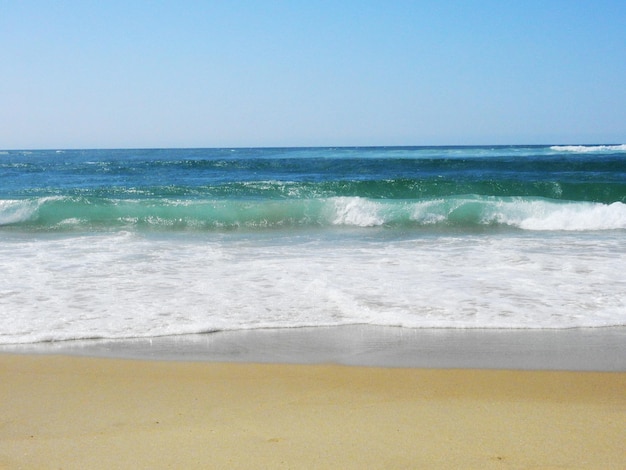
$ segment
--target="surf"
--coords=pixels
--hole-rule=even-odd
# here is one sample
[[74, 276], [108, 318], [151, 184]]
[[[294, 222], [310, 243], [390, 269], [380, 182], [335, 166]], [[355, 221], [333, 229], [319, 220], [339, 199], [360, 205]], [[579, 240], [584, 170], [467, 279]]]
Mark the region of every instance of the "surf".
[[426, 227], [489, 228], [507, 227], [528, 230], [626, 230], [626, 204], [619, 202], [610, 203], [576, 202], [533, 197], [503, 197], [470, 195], [434, 198], [414, 199], [382, 199], [359, 197], [336, 197], [309, 199], [238, 200], [234, 199], [118, 199], [75, 197], [48, 197], [19, 200], [0, 201], [0, 227], [50, 232], [124, 230], [147, 231], [231, 231], [235, 230], [258, 231], [289, 228], [293, 229], [357, 227], [363, 228], [374, 227], [417, 229]]

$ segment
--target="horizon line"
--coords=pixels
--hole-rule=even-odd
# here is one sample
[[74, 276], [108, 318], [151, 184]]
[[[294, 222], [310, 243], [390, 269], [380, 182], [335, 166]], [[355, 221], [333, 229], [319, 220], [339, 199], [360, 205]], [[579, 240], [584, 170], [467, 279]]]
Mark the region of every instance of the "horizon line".
[[563, 146], [579, 146], [583, 147], [604, 146], [615, 146], [626, 145], [626, 143], [542, 143], [540, 144], [465, 144], [403, 145], [391, 144], [393, 145], [300, 145], [282, 145], [272, 146], [268, 145], [254, 146], [193, 146], [185, 147], [171, 146], [157, 147], [153, 146], [107, 147], [72, 147], [8, 148], [0, 149], [0, 152], [43, 151], [69, 151], [92, 150], [233, 150], [256, 149], [354, 149], [395, 148], [470, 148], [491, 147], [495, 148], [518, 147], [540, 147]]

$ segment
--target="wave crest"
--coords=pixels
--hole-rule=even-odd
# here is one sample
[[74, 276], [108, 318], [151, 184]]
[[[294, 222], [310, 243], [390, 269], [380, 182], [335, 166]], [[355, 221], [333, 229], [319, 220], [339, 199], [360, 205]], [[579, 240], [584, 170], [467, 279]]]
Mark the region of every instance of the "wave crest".
[[551, 146], [550, 149], [559, 152], [591, 153], [596, 152], [626, 152], [626, 144], [620, 144], [618, 145], [559, 145]]
[[38, 200], [0, 200], [0, 226], [18, 224], [31, 220], [38, 208], [40, 204], [45, 198]]
[[589, 202], [575, 202], [541, 198], [505, 197], [467, 195], [432, 199], [391, 200], [356, 197], [337, 197], [314, 199], [260, 200], [126, 200], [51, 197], [26, 200], [0, 200], [0, 226], [39, 231], [127, 230], [194, 231], [266, 230], [279, 228], [334, 227], [387, 227], [412, 228], [446, 226], [463, 228], [499, 226], [528, 230], [578, 231], [626, 229], [626, 204], [619, 202], [609, 204]]

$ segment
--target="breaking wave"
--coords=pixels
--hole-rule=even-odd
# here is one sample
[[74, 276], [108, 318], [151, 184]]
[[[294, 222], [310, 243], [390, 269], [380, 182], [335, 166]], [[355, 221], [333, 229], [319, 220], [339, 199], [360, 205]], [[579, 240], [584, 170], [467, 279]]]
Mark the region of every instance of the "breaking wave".
[[550, 149], [559, 152], [571, 152], [582, 153], [605, 152], [626, 152], [626, 144], [621, 144], [617, 145], [559, 145], [551, 146]]
[[337, 197], [313, 199], [257, 200], [214, 200], [138, 199], [134, 200], [96, 199], [69, 197], [48, 197], [31, 199], [0, 201], [0, 226], [37, 231], [138, 230], [185, 231], [192, 230], [226, 231], [237, 230], [261, 230], [304, 227], [390, 227], [413, 228], [438, 226], [463, 227], [513, 227], [525, 230], [611, 230], [626, 229], [626, 204], [619, 202], [610, 203], [574, 202], [540, 198], [502, 197], [468, 195], [440, 198], [409, 200], [384, 200], [359, 197]]

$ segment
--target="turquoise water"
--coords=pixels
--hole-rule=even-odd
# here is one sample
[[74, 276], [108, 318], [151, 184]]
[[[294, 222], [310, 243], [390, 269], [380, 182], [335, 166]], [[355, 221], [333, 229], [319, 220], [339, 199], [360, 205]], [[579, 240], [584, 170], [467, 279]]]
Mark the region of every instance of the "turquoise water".
[[0, 343], [107, 337], [143, 337], [231, 329], [368, 323], [409, 327], [482, 328], [560, 328], [626, 325], [624, 262], [626, 255], [626, 145], [542, 146], [241, 149], [50, 150], [0, 152], [0, 267], [6, 277], [0, 286]]

